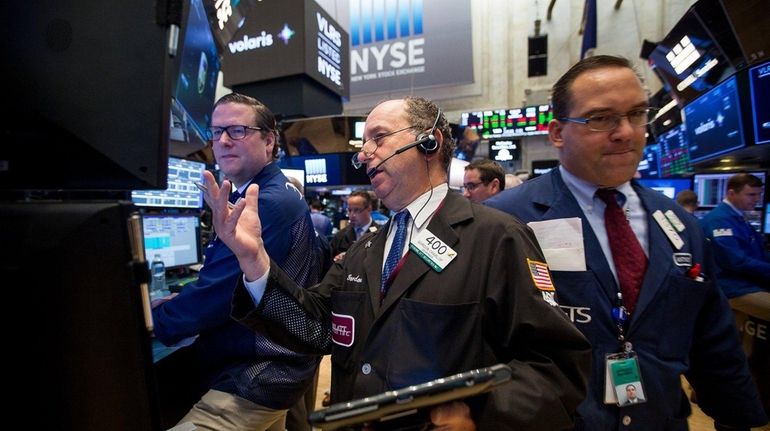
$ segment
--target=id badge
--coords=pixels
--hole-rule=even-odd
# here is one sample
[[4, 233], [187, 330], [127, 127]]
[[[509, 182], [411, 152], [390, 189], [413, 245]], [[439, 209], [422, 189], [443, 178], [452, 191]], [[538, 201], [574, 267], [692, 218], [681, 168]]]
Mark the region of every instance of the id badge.
[[646, 402], [646, 396], [642, 384], [638, 361], [634, 351], [620, 353], [610, 354], [606, 356], [605, 394], [605, 404], [614, 404], [623, 407]]

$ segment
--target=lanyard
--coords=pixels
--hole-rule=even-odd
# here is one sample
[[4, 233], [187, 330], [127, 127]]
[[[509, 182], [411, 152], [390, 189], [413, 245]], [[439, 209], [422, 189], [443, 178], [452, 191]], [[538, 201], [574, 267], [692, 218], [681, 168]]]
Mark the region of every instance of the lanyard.
[[625, 342], [625, 329], [629, 319], [629, 315], [624, 305], [623, 300], [622, 293], [617, 291], [617, 299], [615, 307], [612, 308], [611, 312], [614, 323], [615, 322], [618, 332], [618, 339], [622, 346]]

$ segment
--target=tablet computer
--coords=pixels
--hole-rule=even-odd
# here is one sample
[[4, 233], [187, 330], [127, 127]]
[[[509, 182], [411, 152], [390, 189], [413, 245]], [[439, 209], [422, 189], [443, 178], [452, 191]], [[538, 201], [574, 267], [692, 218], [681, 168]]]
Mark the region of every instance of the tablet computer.
[[347, 426], [372, 422], [382, 422], [416, 413], [422, 408], [468, 397], [483, 393], [511, 380], [512, 370], [507, 364], [498, 364], [492, 366], [468, 371], [435, 380], [350, 401], [338, 403], [311, 413], [308, 419], [313, 426], [325, 430], [331, 430]]

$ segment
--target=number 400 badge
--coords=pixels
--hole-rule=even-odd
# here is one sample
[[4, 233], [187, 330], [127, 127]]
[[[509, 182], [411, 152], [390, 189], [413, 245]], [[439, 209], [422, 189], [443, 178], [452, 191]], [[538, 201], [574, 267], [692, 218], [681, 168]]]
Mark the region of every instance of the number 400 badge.
[[455, 251], [435, 235], [431, 233], [428, 229], [424, 229], [422, 232], [413, 238], [410, 243], [410, 250], [415, 253], [437, 272], [441, 272], [457, 255]]

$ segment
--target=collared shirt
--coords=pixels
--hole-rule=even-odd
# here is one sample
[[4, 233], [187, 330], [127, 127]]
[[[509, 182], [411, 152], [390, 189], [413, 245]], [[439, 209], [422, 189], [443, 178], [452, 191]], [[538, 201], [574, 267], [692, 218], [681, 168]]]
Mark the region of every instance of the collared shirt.
[[[410, 217], [407, 225], [408, 233], [406, 244], [409, 244], [412, 237], [419, 235], [427, 226], [429, 221], [447, 195], [448, 191], [448, 183], [442, 183], [431, 190], [423, 194], [406, 206], [405, 210], [409, 211]], [[395, 223], [390, 223], [390, 226], [386, 242], [383, 256], [387, 257], [395, 237], [396, 231]], [[409, 248], [405, 246], [402, 252], [402, 257], [408, 252]], [[383, 259], [382, 265], [384, 268], [385, 259]]]
[[359, 239], [363, 234], [367, 232], [369, 228], [372, 224], [372, 219], [370, 218], [369, 222], [366, 224], [362, 226], [358, 227], [354, 227], [354, 231], [356, 235], [356, 239]]
[[[443, 183], [434, 187], [429, 191], [423, 194], [406, 206], [405, 210], [409, 210], [410, 218], [406, 228], [410, 230], [408, 239], [419, 234], [426, 228], [429, 221], [448, 193], [448, 183]], [[264, 294], [269, 274], [269, 269], [262, 277], [253, 281], [247, 281], [244, 274], [244, 284], [252, 299], [255, 305], [259, 305], [260, 301]], [[394, 239], [396, 230], [391, 222], [383, 256], [387, 256], [389, 252]], [[402, 256], [408, 251], [408, 247], [404, 247]], [[385, 259], [383, 258], [382, 266], [384, 267]]]
[[[617, 275], [604, 222], [604, 211], [607, 205], [595, 194], [599, 186], [576, 177], [560, 165], [559, 168], [563, 179], [567, 187], [576, 199], [598, 240], [611, 270], [617, 281]], [[625, 197], [625, 202], [620, 203], [628, 218], [631, 226], [645, 254], [649, 257], [647, 214], [638, 196], [629, 181], [615, 188]]]
[[731, 202], [726, 199], [725, 199], [721, 202], [723, 202], [728, 206], [733, 209], [736, 213], [738, 215], [742, 218], [745, 218], [744, 213], [743, 211], [735, 207]]

